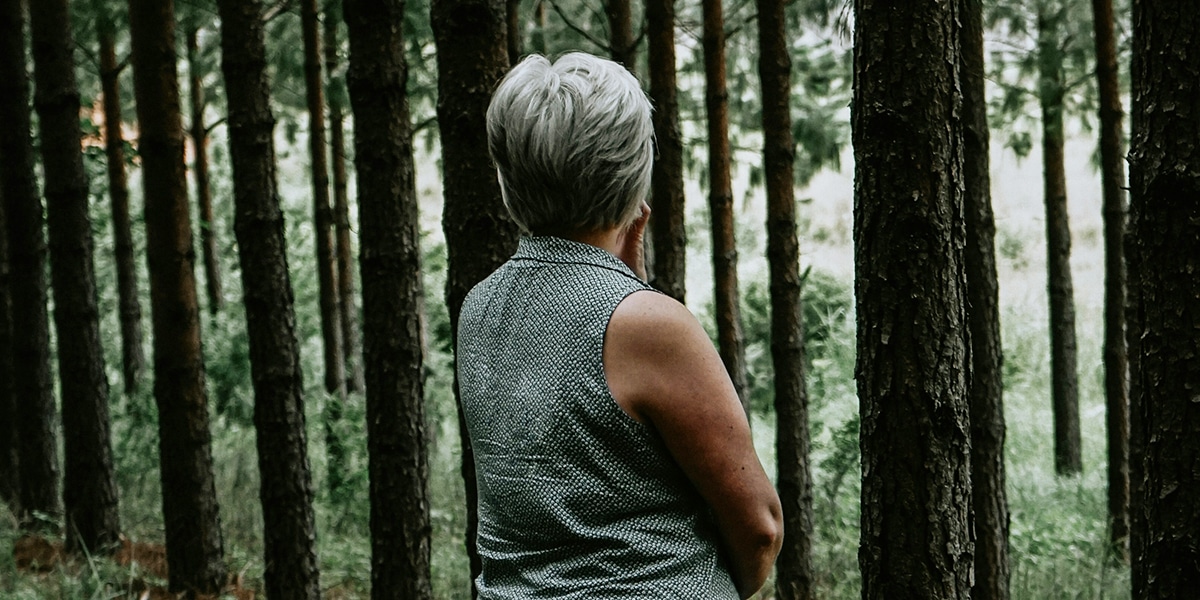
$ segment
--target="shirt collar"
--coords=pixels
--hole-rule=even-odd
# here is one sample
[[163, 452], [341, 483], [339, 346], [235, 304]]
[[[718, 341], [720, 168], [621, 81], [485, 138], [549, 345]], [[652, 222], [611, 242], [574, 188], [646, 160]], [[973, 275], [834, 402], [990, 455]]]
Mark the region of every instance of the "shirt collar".
[[627, 265], [608, 251], [593, 245], [552, 236], [522, 236], [512, 260], [565, 264], [585, 264], [613, 270], [632, 278], [641, 281]]

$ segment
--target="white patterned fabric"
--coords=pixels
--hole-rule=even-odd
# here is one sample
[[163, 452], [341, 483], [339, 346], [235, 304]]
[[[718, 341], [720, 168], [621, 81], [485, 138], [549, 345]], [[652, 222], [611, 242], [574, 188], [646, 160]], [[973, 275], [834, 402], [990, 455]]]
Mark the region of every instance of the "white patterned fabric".
[[481, 599], [737, 599], [735, 588], [718, 551], [715, 528], [704, 504], [655, 431], [629, 417], [612, 399], [602, 367], [604, 333], [615, 307], [631, 292], [650, 289], [620, 260], [598, 247], [553, 237], [525, 237], [513, 258], [470, 292], [461, 311], [458, 336], [458, 369], [462, 406], [475, 455], [479, 496], [478, 546], [483, 571], [476, 581]]

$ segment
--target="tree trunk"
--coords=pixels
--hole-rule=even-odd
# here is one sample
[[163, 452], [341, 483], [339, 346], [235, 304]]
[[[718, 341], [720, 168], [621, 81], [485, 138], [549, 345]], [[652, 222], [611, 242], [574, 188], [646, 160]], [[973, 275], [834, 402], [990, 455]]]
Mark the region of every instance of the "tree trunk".
[[205, 121], [206, 102], [202, 78], [203, 74], [198, 61], [198, 27], [193, 17], [189, 21], [186, 33], [186, 47], [189, 75], [191, 118], [190, 134], [193, 144], [193, 173], [199, 216], [207, 298], [210, 315], [216, 315], [224, 304], [215, 232], [207, 150], [208, 142], [208, 131]]
[[965, 267], [966, 271], [971, 370], [969, 385], [973, 525], [976, 538], [974, 560], [975, 582], [970, 596], [975, 600], [1007, 600], [1009, 596], [1009, 522], [1004, 455], [1006, 431], [1003, 402], [1002, 354], [997, 270], [995, 256], [995, 225], [990, 194], [989, 153], [989, 135], [984, 75], [983, 22], [983, 0], [964, 0], [960, 3], [961, 17], [960, 46], [961, 52], [960, 75], [963, 98], [964, 209], [966, 221]]
[[273, 133], [274, 118], [270, 109], [261, 5], [258, 1], [222, 0], [219, 5], [221, 22], [222, 62], [229, 112], [230, 149], [234, 183], [235, 231], [238, 242], [255, 399], [255, 421], [264, 527], [264, 590], [268, 598], [320, 599], [312, 500], [312, 487], [306, 447], [303, 382], [295, 326], [293, 294], [287, 266], [283, 216], [280, 209], [276, 178]]
[[651, 99], [654, 106], [652, 117], [657, 147], [657, 154], [652, 173], [652, 216], [650, 223], [654, 263], [650, 282], [654, 287], [681, 302], [685, 301], [686, 252], [685, 201], [683, 179], [683, 148], [679, 122], [677, 94], [675, 54], [675, 0], [647, 0], [645, 4], [648, 39], [647, 49]]
[[301, 0], [302, 27], [304, 40], [304, 65], [307, 103], [309, 115], [309, 143], [313, 187], [314, 239], [316, 247], [326, 391], [336, 396], [340, 402], [345, 393], [345, 376], [335, 251], [334, 247], [333, 214], [330, 202], [324, 119], [324, 97], [321, 70], [321, 42], [319, 32], [319, 14], [316, 0]]
[[417, 205], [413, 167], [411, 125], [405, 88], [407, 76], [402, 29], [393, 25], [404, 20], [404, 0], [345, 0], [344, 9], [351, 51], [347, 81], [354, 116], [355, 160], [359, 191], [360, 266], [363, 295], [365, 365], [372, 536], [372, 595], [374, 599], [395, 598], [418, 600], [431, 598], [429, 498], [424, 406], [421, 325], [422, 292]]
[[35, 180], [29, 97], [29, 79], [26, 70], [24, 23], [21, 0], [0, 0], [0, 122], [5, 123], [5, 135], [0, 135], [0, 151], [5, 167], [0, 170], [0, 196], [4, 200], [11, 276], [13, 388], [17, 403], [18, 452], [19, 456], [20, 518], [23, 528], [31, 529], [48, 523], [38, 523], [36, 515], [40, 513], [52, 518], [59, 513], [57, 440], [55, 428], [56, 412], [51, 383], [46, 278], [46, 240], [43, 228], [43, 211]]
[[1038, 51], [1040, 84], [1039, 93], [1042, 114], [1045, 205], [1046, 210], [1048, 287], [1050, 306], [1051, 382], [1055, 436], [1055, 467], [1058, 475], [1074, 475], [1082, 471], [1076, 361], [1077, 357], [1073, 289], [1070, 267], [1070, 234], [1068, 218], [1064, 153], [1065, 140], [1063, 123], [1064, 93], [1062, 54], [1058, 47], [1060, 42], [1062, 13], [1048, 14], [1044, 10], [1038, 14]]
[[100, 337], [93, 258], [93, 243], [88, 207], [88, 186], [81, 149], [80, 98], [74, 75], [74, 48], [67, 0], [47, 0], [30, 4], [32, 54], [35, 67], [35, 104], [39, 117], [42, 161], [44, 170], [48, 233], [61, 392], [64, 447], [64, 500], [67, 550], [85, 554], [114, 550], [120, 532], [109, 428], [108, 389]]
[[636, 74], [636, 39], [633, 34], [631, 6], [630, 0], [605, 0], [605, 11], [609, 26], [609, 47], [612, 60], [621, 64], [632, 73]]
[[1102, 168], [1103, 206], [1105, 249], [1105, 310], [1104, 361], [1108, 455], [1108, 502], [1110, 542], [1116, 557], [1125, 562], [1129, 557], [1129, 434], [1128, 365], [1125, 332], [1126, 273], [1123, 249], [1126, 213], [1123, 129], [1123, 109], [1121, 104], [1112, 0], [1093, 0], [1093, 21], [1096, 45], [1097, 76], [1100, 99], [1100, 145]]
[[905, 4], [879, 0], [857, 0], [855, 7], [855, 83], [852, 125], [856, 169], [854, 222], [857, 326], [857, 381], [861, 412], [862, 500], [860, 560], [864, 599], [964, 599], [970, 596], [972, 573], [970, 446], [968, 381], [970, 376], [964, 246], [963, 173], [958, 4], [950, 0]]
[[[437, 45], [438, 71], [438, 119], [442, 143], [444, 198], [443, 225], [448, 249], [447, 305], [451, 320], [451, 337], [456, 341], [459, 312], [466, 295], [473, 287], [507, 260], [515, 251], [519, 232], [503, 204], [494, 166], [488, 154], [485, 121], [491, 92], [509, 68], [505, 48], [504, 6], [500, 0], [475, 0], [455, 2], [436, 0], [431, 4], [431, 21]], [[462, 473], [467, 494], [467, 520], [466, 543], [471, 570], [472, 598], [478, 593], [473, 583], [482, 568], [476, 548], [478, 517], [473, 453], [460, 408], [459, 420], [462, 449]]]
[[17, 407], [13, 384], [14, 378], [12, 346], [13, 342], [12, 303], [12, 284], [9, 266], [8, 236], [2, 187], [0, 189], [0, 502], [6, 503], [14, 514], [19, 514], [19, 481]]
[[174, 10], [173, 0], [130, 0], [131, 34], [135, 94], [140, 132], [138, 144], [142, 165], [152, 322], [154, 391], [159, 417], [159, 443], [165, 535], [171, 592], [217, 593], [225, 579], [221, 532], [213, 479], [211, 449], [194, 268], [194, 260], [184, 161], [184, 142], [176, 68]]
[[534, 12], [535, 20], [535, 27], [532, 39], [533, 45], [536, 51], [545, 56], [548, 51], [547, 28], [548, 24], [547, 19], [546, 4], [547, 0], [535, 0]]
[[771, 352], [775, 375], [774, 383], [776, 423], [777, 485], [783, 509], [785, 537], [783, 546], [776, 562], [776, 595], [781, 600], [815, 600], [812, 546], [813, 519], [811, 471], [809, 461], [810, 440], [805, 372], [805, 352], [794, 180], [795, 146], [790, 112], [791, 70], [784, 0], [758, 0], [759, 55], [758, 66], [762, 87], [765, 183], [767, 190], [767, 226], [771, 308]]
[[724, 23], [721, 0], [704, 0], [702, 4], [703, 12], [703, 43], [706, 89], [705, 103], [707, 118], [709, 173], [709, 203], [712, 238], [712, 252], [714, 271], [714, 298], [720, 355], [744, 408], [748, 409], [744, 338], [741, 326], [737, 271], [737, 254], [730, 168], [730, 150], [728, 138], [728, 98], [726, 86]]
[[104, 133], [116, 263], [122, 347], [123, 381], [125, 393], [130, 396], [137, 390], [145, 362], [142, 341], [141, 307], [139, 298], [129, 204], [129, 193], [125, 168], [124, 141], [121, 129], [123, 121], [121, 110], [119, 78], [122, 67], [118, 66], [115, 49], [115, 27], [105, 7], [97, 5], [102, 15], [98, 23], [100, 69], [105, 125]]
[[1133, 83], [1133, 139], [1130, 166], [1131, 192], [1130, 235], [1136, 248], [1130, 268], [1138, 317], [1130, 319], [1140, 333], [1140, 353], [1133, 376], [1142, 425], [1140, 445], [1144, 451], [1144, 463], [1142, 556], [1135, 557], [1134, 586], [1136, 598], [1160, 599], [1190, 597], [1200, 586], [1200, 549], [1195, 540], [1200, 526], [1200, 480], [1195, 475], [1200, 459], [1200, 294], [1200, 151], [1195, 145], [1200, 133], [1200, 113], [1196, 110], [1200, 87], [1200, 16], [1190, 2], [1134, 2]]
[[522, 51], [522, 29], [520, 23], [520, 0], [506, 0], [506, 44], [508, 63], [514, 65], [519, 62]]
[[[344, 93], [341, 80], [335, 77], [339, 64], [337, 35], [338, 25], [341, 21], [341, 0], [326, 3], [324, 20], [326, 73], [328, 72], [331, 157], [333, 184], [337, 276], [346, 390], [351, 393], [363, 390], [363, 375], [361, 362], [358, 357], [358, 326], [354, 280], [354, 269], [345, 152], [343, 103]], [[326, 442], [328, 488], [336, 499], [343, 484], [347, 469], [347, 450], [338, 433], [343, 412], [343, 397], [330, 396], [327, 400], [323, 417]]]

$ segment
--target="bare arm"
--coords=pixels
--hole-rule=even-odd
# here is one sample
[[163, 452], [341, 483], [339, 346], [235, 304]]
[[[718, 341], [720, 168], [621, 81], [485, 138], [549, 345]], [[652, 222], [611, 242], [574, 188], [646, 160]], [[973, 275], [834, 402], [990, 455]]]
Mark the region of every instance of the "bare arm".
[[743, 599], [756, 592], [768, 577], [782, 542], [782, 517], [780, 501], [755, 452], [747, 419], [721, 360], [700, 324], [683, 305], [664, 295], [647, 291], [633, 293], [618, 306], [609, 324], [604, 347], [604, 370], [616, 402], [633, 418], [655, 426], [673, 456], [714, 512], [734, 582]]

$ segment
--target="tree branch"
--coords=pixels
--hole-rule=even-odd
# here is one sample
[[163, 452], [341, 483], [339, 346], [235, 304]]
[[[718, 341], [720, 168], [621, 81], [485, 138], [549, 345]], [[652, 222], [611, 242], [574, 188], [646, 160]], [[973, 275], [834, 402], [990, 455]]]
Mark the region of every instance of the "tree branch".
[[549, 4], [554, 11], [564, 22], [568, 27], [585, 38], [585, 39], [601, 49], [611, 53], [611, 48], [607, 43], [596, 38], [587, 31], [574, 24], [565, 14], [554, 0], [548, 0]]
[[205, 133], [206, 135], [210, 134], [218, 127], [226, 123], [228, 119], [227, 117], [223, 117], [210, 124], [205, 127]]

